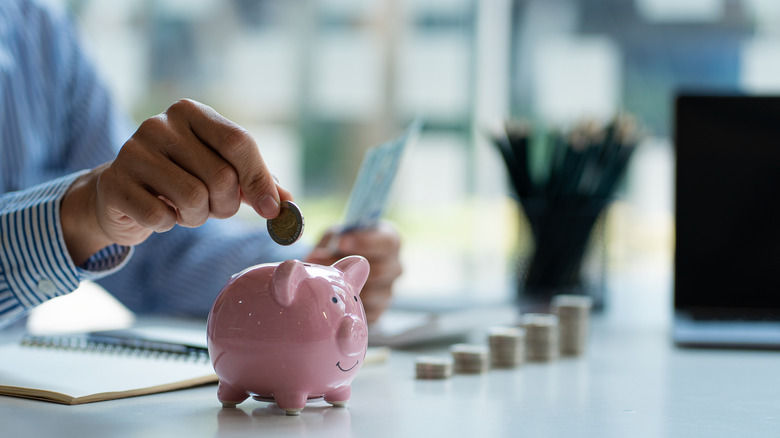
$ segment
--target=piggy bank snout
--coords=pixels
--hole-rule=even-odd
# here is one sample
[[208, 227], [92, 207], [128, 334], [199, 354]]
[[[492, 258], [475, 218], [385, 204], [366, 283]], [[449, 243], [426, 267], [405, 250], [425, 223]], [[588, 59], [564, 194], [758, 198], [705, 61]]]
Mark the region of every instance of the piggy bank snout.
[[361, 354], [365, 351], [368, 336], [366, 323], [353, 315], [348, 315], [342, 318], [337, 331], [336, 338], [338, 346], [342, 353], [348, 356], [353, 356]]

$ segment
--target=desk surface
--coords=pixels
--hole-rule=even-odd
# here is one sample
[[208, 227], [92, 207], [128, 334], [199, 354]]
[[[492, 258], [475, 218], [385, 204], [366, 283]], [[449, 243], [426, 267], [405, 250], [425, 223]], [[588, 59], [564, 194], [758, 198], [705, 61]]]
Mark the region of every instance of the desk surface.
[[338, 436], [404, 437], [415, 436], [500, 437], [504, 436], [691, 437], [778, 436], [780, 429], [780, 351], [679, 350], [672, 345], [666, 329], [659, 327], [625, 329], [597, 320], [594, 325], [586, 356], [544, 364], [526, 364], [515, 370], [493, 370], [483, 375], [457, 375], [445, 381], [421, 381], [414, 378], [414, 360], [420, 353], [446, 352], [446, 346], [393, 352], [386, 363], [364, 367], [353, 383], [353, 397], [347, 408], [334, 408], [322, 402], [308, 405], [299, 417], [287, 417], [274, 405], [248, 400], [235, 409], [222, 409], [215, 396], [216, 385], [155, 395], [75, 406], [68, 406], [0, 396], [1, 436], [82, 437], [218, 437], [295, 436], [313, 434], [321, 437]]

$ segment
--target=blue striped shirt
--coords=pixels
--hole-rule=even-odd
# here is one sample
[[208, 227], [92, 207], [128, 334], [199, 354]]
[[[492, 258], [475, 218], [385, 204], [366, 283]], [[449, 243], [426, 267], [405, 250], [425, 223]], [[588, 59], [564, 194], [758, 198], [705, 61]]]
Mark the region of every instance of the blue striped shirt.
[[236, 222], [211, 220], [198, 229], [176, 228], [170, 232], [154, 235], [135, 248], [112, 245], [94, 255], [82, 266], [74, 266], [65, 246], [60, 225], [59, 208], [63, 194], [81, 172], [113, 159], [123, 143], [131, 134], [130, 124], [111, 102], [110, 96], [79, 46], [75, 29], [66, 12], [40, 4], [34, 0], [2, 0], [0, 4], [0, 328], [47, 299], [73, 291], [83, 279], [96, 280], [133, 311], [196, 316], [206, 315], [217, 292], [233, 273], [256, 263], [302, 257], [301, 247], [281, 248], [272, 243], [266, 233]]

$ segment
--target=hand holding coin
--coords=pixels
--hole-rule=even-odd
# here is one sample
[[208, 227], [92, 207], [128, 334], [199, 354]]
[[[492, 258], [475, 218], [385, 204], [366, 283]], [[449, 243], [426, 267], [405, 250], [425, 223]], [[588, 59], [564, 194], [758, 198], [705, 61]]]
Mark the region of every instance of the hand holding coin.
[[280, 212], [278, 216], [267, 221], [267, 229], [272, 239], [277, 243], [281, 245], [290, 245], [296, 242], [302, 236], [304, 227], [304, 220], [301, 212], [298, 206], [290, 201], [283, 201], [280, 206]]
[[[368, 229], [358, 229], [346, 232], [341, 232], [339, 227], [334, 227], [324, 234], [319, 242], [306, 258], [305, 262], [323, 265], [329, 265], [347, 255], [361, 255], [369, 261], [370, 267], [369, 277], [360, 295], [361, 300], [364, 306], [369, 324], [375, 322], [379, 317], [391, 304], [393, 283], [402, 273], [402, 267], [400, 259], [400, 236], [396, 228], [388, 222], [381, 220], [376, 227]], [[332, 244], [332, 240], [337, 240], [336, 245]]]

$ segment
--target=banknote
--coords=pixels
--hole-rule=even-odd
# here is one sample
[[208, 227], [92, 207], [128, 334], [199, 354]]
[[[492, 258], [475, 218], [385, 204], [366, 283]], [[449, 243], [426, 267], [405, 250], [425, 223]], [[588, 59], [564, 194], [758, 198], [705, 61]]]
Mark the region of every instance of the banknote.
[[369, 149], [365, 154], [349, 197], [342, 227], [342, 231], [374, 227], [383, 214], [388, 202], [390, 193], [401, 162], [405, 152], [418, 138], [424, 122], [419, 118], [414, 120], [402, 134], [397, 138]]

